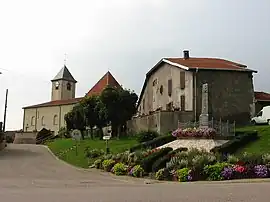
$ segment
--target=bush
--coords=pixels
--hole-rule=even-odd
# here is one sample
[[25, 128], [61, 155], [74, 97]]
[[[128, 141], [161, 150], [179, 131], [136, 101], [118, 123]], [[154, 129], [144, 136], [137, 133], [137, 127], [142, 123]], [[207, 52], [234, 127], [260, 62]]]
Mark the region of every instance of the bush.
[[152, 140], [138, 144], [130, 148], [130, 152], [133, 152], [140, 149], [147, 149], [147, 148], [151, 149], [161, 146], [177, 139], [171, 135], [162, 135], [164, 136], [160, 136]]
[[127, 174], [128, 167], [124, 164], [122, 163], [117, 163], [113, 166], [113, 170], [112, 168], [114, 174], [119, 175], [123, 175]]
[[70, 133], [66, 128], [67, 127], [61, 127], [58, 132], [58, 136], [61, 138], [71, 138], [71, 134]]
[[214, 148], [211, 150], [212, 152], [227, 153], [235, 153], [238, 149], [243, 147], [245, 145], [249, 143], [258, 139], [258, 132], [256, 131], [251, 131], [249, 132], [242, 132], [240, 133], [238, 132], [235, 138], [220, 146], [218, 146]]
[[244, 164], [253, 166], [256, 165], [261, 164], [263, 163], [263, 159], [262, 155], [254, 153], [244, 153], [240, 156], [239, 160], [240, 158], [241, 162], [245, 163]]
[[142, 131], [137, 134], [136, 135], [137, 141], [140, 143], [149, 141], [154, 139], [155, 138], [159, 136], [159, 134], [157, 132], [153, 131]]
[[97, 159], [94, 163], [94, 165], [96, 169], [100, 169], [102, 166], [102, 159]]
[[213, 165], [209, 165], [205, 166], [203, 170], [204, 172], [207, 176], [208, 180], [219, 181], [217, 180], [222, 180], [225, 178], [222, 175], [222, 170], [223, 172], [224, 168], [229, 166], [229, 164], [224, 162], [220, 163], [217, 163]]
[[191, 177], [189, 168], [184, 168], [177, 170], [176, 173], [179, 181], [181, 182], [185, 182], [193, 180], [192, 179], [192, 175]]
[[5, 137], [6, 143], [13, 143], [15, 138], [15, 135], [6, 135]]
[[129, 175], [130, 175], [134, 177], [142, 177], [144, 173], [144, 169], [139, 165], [136, 165], [130, 170]]
[[104, 155], [105, 152], [101, 149], [91, 149], [90, 147], [86, 147], [84, 151], [86, 157], [89, 158], [96, 158], [101, 156]]
[[111, 159], [106, 159], [108, 160], [104, 160], [102, 163], [102, 167], [105, 171], [110, 172], [114, 165], [115, 165], [115, 161]]
[[165, 169], [163, 168], [161, 169], [160, 169], [156, 172], [155, 177], [155, 179], [160, 180], [164, 180], [165, 178], [164, 174], [165, 176]]
[[172, 151], [172, 148], [163, 148], [158, 151], [153, 153], [144, 159], [142, 160], [141, 165], [143, 168], [145, 172], [151, 172], [153, 163], [160, 158], [167, 154], [171, 151]]
[[235, 163], [239, 162], [239, 158], [233, 155], [228, 155], [227, 160], [228, 163], [233, 164], [237, 164]]

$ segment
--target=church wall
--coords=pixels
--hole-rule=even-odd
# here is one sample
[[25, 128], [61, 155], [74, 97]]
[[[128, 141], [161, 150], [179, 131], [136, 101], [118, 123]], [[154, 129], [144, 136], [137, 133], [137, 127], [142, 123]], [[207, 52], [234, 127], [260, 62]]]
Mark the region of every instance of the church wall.
[[[24, 109], [24, 121], [23, 130], [26, 132], [34, 131], [35, 130], [39, 131], [43, 128], [49, 129], [57, 134], [60, 128], [65, 126], [65, 122], [64, 117], [68, 112], [72, 110], [74, 103], [73, 105], [69, 105], [53, 106], [49, 107], [31, 108]], [[32, 125], [31, 123], [32, 117], [34, 117], [35, 123], [34, 121]]]

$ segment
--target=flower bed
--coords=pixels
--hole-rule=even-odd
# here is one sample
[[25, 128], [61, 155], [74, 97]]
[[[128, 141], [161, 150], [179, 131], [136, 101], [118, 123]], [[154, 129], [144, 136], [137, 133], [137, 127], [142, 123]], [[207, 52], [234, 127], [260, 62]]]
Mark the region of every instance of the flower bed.
[[243, 179], [248, 178], [266, 178], [270, 177], [270, 154], [261, 155], [249, 154], [244, 154], [238, 157], [230, 155], [225, 161], [217, 154], [211, 153], [194, 149], [187, 151], [182, 149], [173, 151], [169, 148], [164, 148], [162, 149], [157, 149], [131, 152], [126, 152], [115, 155], [104, 155], [97, 159], [94, 164], [96, 168], [119, 175], [128, 175], [134, 177], [143, 177], [147, 175], [151, 176], [158, 180], [168, 180], [184, 182], [203, 180], [219, 181], [222, 180]]
[[179, 138], [186, 137], [204, 138], [214, 138], [217, 134], [216, 130], [212, 128], [185, 128], [187, 129], [178, 128], [178, 129], [172, 132], [172, 136]]

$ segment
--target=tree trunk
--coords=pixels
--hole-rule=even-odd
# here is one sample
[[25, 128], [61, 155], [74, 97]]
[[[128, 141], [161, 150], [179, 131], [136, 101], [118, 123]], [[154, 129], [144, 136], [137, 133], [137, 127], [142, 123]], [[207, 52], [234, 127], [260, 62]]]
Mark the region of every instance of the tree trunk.
[[90, 127], [90, 138], [93, 139], [93, 127]]
[[117, 127], [117, 139], [120, 139], [121, 133], [121, 125]]
[[103, 138], [103, 132], [102, 127], [99, 127], [98, 130], [100, 140], [104, 139]]

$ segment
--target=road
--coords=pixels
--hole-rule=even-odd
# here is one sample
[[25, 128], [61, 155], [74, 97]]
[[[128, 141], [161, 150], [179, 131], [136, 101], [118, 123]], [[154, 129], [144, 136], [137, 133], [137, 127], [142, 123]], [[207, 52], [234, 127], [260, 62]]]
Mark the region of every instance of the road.
[[75, 169], [61, 161], [55, 159], [45, 147], [33, 145], [9, 145], [6, 149], [0, 152], [0, 200], [7, 202], [19, 201], [22, 202], [36, 201], [41, 202], [48, 202], [52, 201], [59, 202], [117, 202], [125, 201], [132, 202], [142, 201], [161, 202], [165, 201], [180, 202], [189, 202], [193, 201], [204, 202], [226, 202], [224, 201], [247, 202], [255, 201], [262, 202], [268, 202], [270, 197], [270, 183], [187, 183], [168, 183], [168, 182], [145, 184], [145, 180], [126, 177], [116, 177], [109, 174], [96, 171], [87, 171]]

